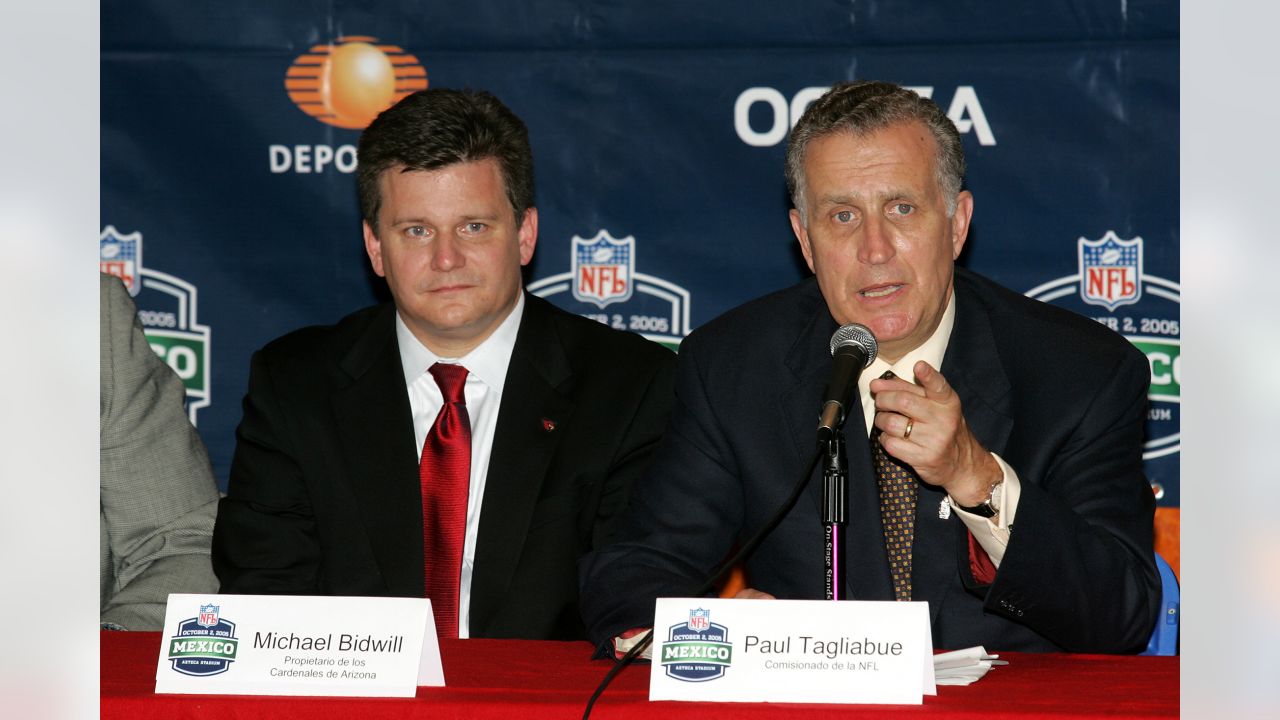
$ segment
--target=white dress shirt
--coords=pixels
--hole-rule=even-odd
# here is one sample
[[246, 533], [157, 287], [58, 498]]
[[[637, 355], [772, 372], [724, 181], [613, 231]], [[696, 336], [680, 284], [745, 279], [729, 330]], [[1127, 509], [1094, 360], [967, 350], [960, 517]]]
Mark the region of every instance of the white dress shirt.
[[396, 332], [412, 413], [418, 458], [444, 401], [439, 387], [428, 370], [434, 363], [459, 364], [468, 370], [464, 391], [471, 432], [471, 459], [466, 524], [459, 589], [458, 630], [460, 639], [469, 637], [470, 582], [472, 578], [481, 507], [505, 380], [524, 307], [524, 299], [521, 293], [513, 310], [492, 334], [462, 358], [440, 358], [418, 341], [397, 313]]
[[[947, 501], [989, 556], [994, 566], [999, 567], [1009, 540], [1010, 530], [1013, 524], [1020, 492], [1020, 483], [1015, 471], [998, 455], [991, 453], [1003, 472], [1003, 482], [996, 487], [993, 504], [1000, 510], [996, 521], [960, 510], [954, 499], [948, 496]], [[892, 365], [878, 357], [859, 377], [859, 388], [868, 435], [873, 427], [875, 403], [869, 388], [870, 382], [891, 369], [899, 378], [916, 383], [913, 369], [916, 362], [923, 360], [940, 371], [954, 324], [956, 301], [954, 291], [939, 325], [925, 342]]]

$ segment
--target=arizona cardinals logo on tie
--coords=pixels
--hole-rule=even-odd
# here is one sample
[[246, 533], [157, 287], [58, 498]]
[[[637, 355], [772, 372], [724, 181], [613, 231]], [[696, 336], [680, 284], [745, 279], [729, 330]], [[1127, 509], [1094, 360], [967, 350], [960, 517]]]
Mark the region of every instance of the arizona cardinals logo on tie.
[[556, 427], [556, 423], [552, 420], [544, 417], [541, 421], [544, 431], [548, 432], [552, 432]]

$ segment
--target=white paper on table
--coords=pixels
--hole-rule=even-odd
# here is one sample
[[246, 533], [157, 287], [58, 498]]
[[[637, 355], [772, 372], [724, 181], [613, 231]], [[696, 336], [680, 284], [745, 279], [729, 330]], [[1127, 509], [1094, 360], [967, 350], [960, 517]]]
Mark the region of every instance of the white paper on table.
[[1006, 665], [1007, 661], [999, 660], [999, 655], [989, 655], [983, 646], [977, 646], [934, 655], [935, 682], [939, 685], [959, 686], [972, 684], [983, 677], [994, 665]]

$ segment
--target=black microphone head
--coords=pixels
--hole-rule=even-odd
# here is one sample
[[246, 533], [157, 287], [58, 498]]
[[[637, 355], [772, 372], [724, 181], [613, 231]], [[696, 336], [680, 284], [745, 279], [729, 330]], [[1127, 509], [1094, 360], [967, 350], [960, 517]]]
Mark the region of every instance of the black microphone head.
[[878, 343], [871, 331], [864, 325], [857, 323], [849, 323], [838, 328], [831, 338], [830, 349], [834, 357], [841, 348], [847, 348], [865, 356], [863, 367], [868, 367], [876, 358], [878, 351]]

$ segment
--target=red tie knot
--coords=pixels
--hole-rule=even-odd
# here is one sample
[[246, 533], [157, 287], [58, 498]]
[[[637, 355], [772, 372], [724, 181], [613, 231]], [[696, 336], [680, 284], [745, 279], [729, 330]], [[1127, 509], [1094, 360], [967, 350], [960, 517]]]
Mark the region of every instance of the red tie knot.
[[468, 372], [466, 368], [457, 364], [434, 363], [429, 369], [442, 393], [445, 403], [465, 403], [464, 386]]

